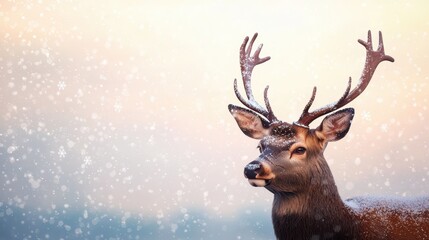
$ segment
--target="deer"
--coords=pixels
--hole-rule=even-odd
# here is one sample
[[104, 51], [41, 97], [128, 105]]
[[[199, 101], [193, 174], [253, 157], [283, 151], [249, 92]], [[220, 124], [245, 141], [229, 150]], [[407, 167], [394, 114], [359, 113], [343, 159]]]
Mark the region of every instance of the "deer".
[[[338, 100], [310, 112], [318, 88], [315, 87], [298, 120], [290, 123], [279, 120], [273, 112], [268, 97], [268, 85], [264, 91], [264, 106], [256, 101], [251, 89], [251, 78], [254, 67], [267, 61], [270, 57], [259, 57], [263, 44], [261, 44], [252, 55], [253, 44], [259, 34], [255, 33], [249, 44], [249, 36], [244, 39], [239, 52], [241, 74], [246, 95], [242, 96], [238, 90], [237, 79], [234, 80], [234, 91], [237, 98], [246, 108], [230, 104], [227, 107], [243, 133], [251, 138], [259, 140], [258, 148], [261, 154], [244, 167], [244, 176], [253, 187], [264, 187], [273, 194], [272, 215], [272, 223], [276, 238], [282, 240], [295, 239], [429, 239], [429, 197], [422, 196], [409, 198], [364, 196], [347, 199], [343, 201], [339, 194], [333, 175], [323, 154], [329, 142], [337, 141], [345, 137], [349, 130], [354, 116], [354, 108], [341, 108], [355, 99], [363, 93], [372, 78], [379, 63], [385, 61], [394, 62], [394, 58], [385, 54], [382, 32], [379, 32], [379, 42], [377, 50], [373, 49], [371, 31], [368, 31], [367, 41], [357, 40], [366, 50], [366, 59], [358, 84], [351, 90], [351, 76], [345, 91]], [[321, 116], [325, 116], [318, 127], [310, 128], [309, 124]]]

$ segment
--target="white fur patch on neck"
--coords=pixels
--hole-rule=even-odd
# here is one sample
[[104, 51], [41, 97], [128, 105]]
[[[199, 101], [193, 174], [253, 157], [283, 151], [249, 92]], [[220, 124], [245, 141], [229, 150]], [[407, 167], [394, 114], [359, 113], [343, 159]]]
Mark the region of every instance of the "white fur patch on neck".
[[257, 187], [265, 187], [267, 185], [266, 180], [262, 179], [248, 179], [249, 182], [252, 186]]

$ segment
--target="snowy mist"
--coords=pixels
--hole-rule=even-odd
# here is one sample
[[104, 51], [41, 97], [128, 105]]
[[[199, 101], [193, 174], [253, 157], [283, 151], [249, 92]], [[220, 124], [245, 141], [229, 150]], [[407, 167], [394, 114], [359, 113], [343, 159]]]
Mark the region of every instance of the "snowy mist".
[[356, 39], [366, 39], [367, 30], [372, 30], [374, 42], [378, 42], [377, 31], [383, 31], [386, 52], [396, 59], [394, 63], [382, 62], [366, 91], [348, 106], [355, 108], [356, 115], [349, 133], [342, 141], [329, 144], [325, 154], [343, 198], [366, 195], [399, 196], [417, 196], [428, 194], [429, 184], [429, 102], [429, 22], [427, 1], [339, 1], [301, 3], [293, 1], [275, 1], [268, 4], [256, 1], [112, 1], [55, 0], [23, 1], [9, 1], [0, 2], [0, 103], [2, 111], [0, 123], [0, 239], [274, 239], [270, 218], [272, 194], [264, 189], [251, 187], [243, 176], [243, 167], [258, 156], [257, 142], [243, 135], [226, 108], [229, 103], [240, 104], [233, 93], [233, 78], [240, 78], [238, 51], [244, 37], [259, 33], [257, 44], [264, 43], [261, 56], [271, 56], [271, 60], [254, 70], [253, 81], [255, 97], [262, 100], [264, 86], [270, 85], [270, 103], [280, 119], [290, 122], [297, 120], [311, 93], [313, 86], [318, 86], [318, 95], [313, 106], [318, 107], [336, 100], [344, 92], [349, 75], [357, 84], [365, 59], [365, 50]]

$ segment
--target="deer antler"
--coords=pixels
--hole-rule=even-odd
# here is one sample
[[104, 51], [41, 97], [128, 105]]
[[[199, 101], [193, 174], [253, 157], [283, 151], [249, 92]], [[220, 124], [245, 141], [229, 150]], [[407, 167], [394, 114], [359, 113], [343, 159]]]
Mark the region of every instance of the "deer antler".
[[241, 73], [246, 94], [247, 99], [243, 98], [239, 92], [237, 88], [237, 79], [234, 80], [234, 90], [237, 97], [243, 105], [256, 112], [264, 116], [270, 123], [278, 121], [273, 112], [270, 105], [267, 94], [269, 86], [267, 86], [264, 91], [264, 99], [266, 108], [260, 105], [255, 99], [252, 92], [251, 85], [251, 77], [253, 69], [256, 65], [261, 64], [269, 60], [270, 59], [269, 55], [268, 57], [260, 58], [259, 55], [261, 51], [263, 45], [261, 43], [252, 56], [251, 55], [252, 48], [256, 38], [259, 34], [255, 33], [251, 40], [249, 45], [247, 46], [248, 41], [249, 37], [245, 38], [240, 48], [240, 61]]
[[316, 86], [313, 88], [313, 92], [311, 97], [309, 101], [305, 107], [302, 114], [299, 119], [296, 123], [300, 125], [307, 126], [314, 120], [323, 115], [324, 115], [344, 106], [355, 99], [357, 97], [363, 92], [369, 83], [379, 63], [383, 61], [387, 61], [394, 62], [394, 59], [390, 56], [385, 54], [384, 50], [384, 46], [381, 32], [379, 32], [379, 45], [376, 51], [373, 50], [372, 42], [371, 31], [368, 31], [368, 35], [367, 42], [359, 39], [358, 42], [363, 45], [366, 49], [366, 59], [363, 71], [361, 75], [360, 80], [356, 87], [350, 92], [351, 84], [351, 77], [349, 78], [348, 85], [345, 92], [340, 99], [336, 102], [327, 105], [308, 113], [308, 111], [314, 101], [317, 90]]

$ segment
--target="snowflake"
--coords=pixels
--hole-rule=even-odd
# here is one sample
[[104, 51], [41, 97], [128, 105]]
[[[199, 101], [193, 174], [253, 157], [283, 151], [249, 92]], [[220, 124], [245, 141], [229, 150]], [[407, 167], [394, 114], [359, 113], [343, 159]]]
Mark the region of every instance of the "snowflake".
[[66, 155], [67, 154], [63, 146], [60, 146], [59, 151], [58, 149], [58, 154], [60, 158], [64, 158]]
[[365, 111], [364, 113], [363, 111], [362, 118], [365, 120], [370, 121], [371, 119], [371, 114], [370, 113]]
[[64, 81], [60, 81], [57, 86], [59, 90], [64, 90], [67, 85], [66, 85]]
[[115, 112], [120, 113], [123, 107], [121, 103], [119, 101], [116, 101], [115, 105], [114, 103], [114, 110]]
[[386, 124], [382, 124], [381, 127], [380, 127], [383, 132], [387, 132], [388, 130], [388, 125]]
[[91, 165], [92, 164], [92, 160], [90, 156], [85, 156], [84, 159], [84, 165]]

